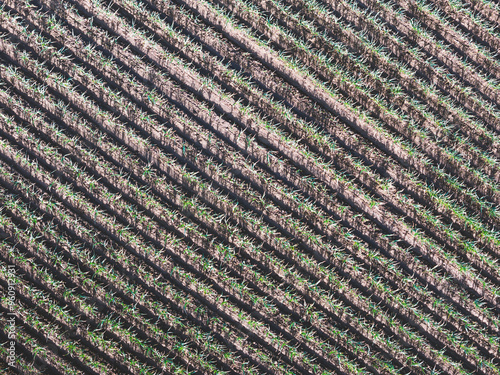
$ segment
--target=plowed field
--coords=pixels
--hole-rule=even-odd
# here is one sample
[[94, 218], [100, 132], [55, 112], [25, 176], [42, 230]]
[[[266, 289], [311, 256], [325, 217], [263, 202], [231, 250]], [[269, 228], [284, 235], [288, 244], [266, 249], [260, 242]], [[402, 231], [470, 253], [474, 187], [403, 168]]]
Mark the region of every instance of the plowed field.
[[0, 344], [0, 370], [6, 374], [484, 374], [500, 374], [500, 5], [483, 0], [0, 0]]

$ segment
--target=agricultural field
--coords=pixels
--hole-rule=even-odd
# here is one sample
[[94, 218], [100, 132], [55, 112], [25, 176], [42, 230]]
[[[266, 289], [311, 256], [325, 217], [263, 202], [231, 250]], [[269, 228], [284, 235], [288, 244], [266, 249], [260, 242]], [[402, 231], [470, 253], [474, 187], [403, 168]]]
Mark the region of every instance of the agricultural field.
[[0, 373], [5, 374], [420, 374], [500, 374], [500, 19], [500, 4], [485, 0], [0, 0]]

